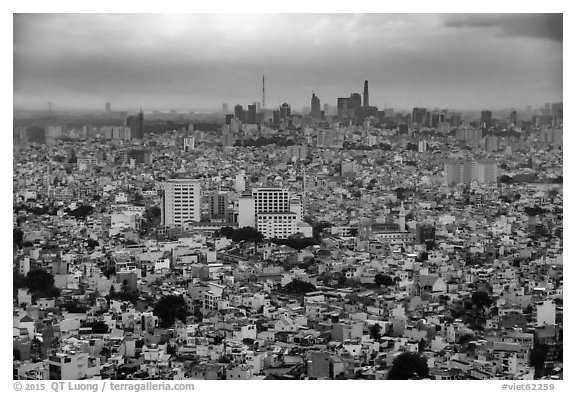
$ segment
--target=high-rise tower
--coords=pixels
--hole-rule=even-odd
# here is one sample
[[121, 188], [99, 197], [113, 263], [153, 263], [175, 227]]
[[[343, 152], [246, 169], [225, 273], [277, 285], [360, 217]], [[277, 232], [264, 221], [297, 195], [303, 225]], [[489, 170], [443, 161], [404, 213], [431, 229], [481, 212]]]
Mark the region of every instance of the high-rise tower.
[[262, 79], [262, 109], [265, 109], [266, 105], [265, 104], [265, 77], [263, 74]]
[[364, 107], [368, 107], [369, 105], [369, 95], [368, 84], [368, 80], [365, 80], [364, 84], [363, 101], [363, 105]]

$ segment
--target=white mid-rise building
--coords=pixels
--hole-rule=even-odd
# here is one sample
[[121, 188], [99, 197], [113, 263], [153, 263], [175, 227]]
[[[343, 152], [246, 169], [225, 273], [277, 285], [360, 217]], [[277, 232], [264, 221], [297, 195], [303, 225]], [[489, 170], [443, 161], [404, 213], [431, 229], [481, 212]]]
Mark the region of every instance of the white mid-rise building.
[[277, 188], [257, 188], [252, 192], [255, 202], [255, 213], [274, 212], [290, 212], [290, 194], [288, 190]]
[[554, 325], [556, 322], [556, 307], [555, 303], [551, 300], [541, 301], [536, 303], [537, 319], [537, 325], [538, 327], [546, 325]]
[[285, 239], [297, 232], [296, 217], [296, 213], [288, 212], [283, 213], [261, 213], [257, 214], [257, 228], [259, 232], [263, 234], [265, 238], [272, 239], [272, 238]]
[[255, 219], [256, 215], [255, 204], [255, 199], [251, 196], [241, 196], [238, 201], [238, 225], [240, 228], [247, 227], [256, 227], [256, 223]]
[[162, 205], [162, 224], [168, 227], [181, 227], [184, 223], [192, 221], [199, 222], [201, 219], [201, 185], [198, 180], [190, 179], [172, 179], [163, 183], [164, 191]]

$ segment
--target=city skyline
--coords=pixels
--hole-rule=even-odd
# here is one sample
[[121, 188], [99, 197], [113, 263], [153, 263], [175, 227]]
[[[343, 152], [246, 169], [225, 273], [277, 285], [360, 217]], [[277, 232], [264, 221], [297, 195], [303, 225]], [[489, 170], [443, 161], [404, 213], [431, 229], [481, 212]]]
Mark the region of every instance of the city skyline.
[[[188, 110], [221, 107], [222, 103], [247, 105], [261, 100], [262, 74], [266, 75], [266, 108], [276, 108], [285, 101], [296, 109], [309, 106], [312, 90], [323, 103], [335, 108], [337, 98], [362, 92], [362, 82], [369, 79], [371, 104], [380, 108], [445, 107], [457, 110], [539, 107], [546, 102], [562, 101], [562, 14], [374, 14], [362, 15], [340, 14], [260, 14], [144, 15], [14, 14], [14, 109], [46, 109], [50, 101], [59, 109], [82, 110], [103, 109], [106, 102], [112, 102], [112, 109], [143, 108], [147, 110]], [[152, 27], [143, 31], [137, 27], [144, 24]]]

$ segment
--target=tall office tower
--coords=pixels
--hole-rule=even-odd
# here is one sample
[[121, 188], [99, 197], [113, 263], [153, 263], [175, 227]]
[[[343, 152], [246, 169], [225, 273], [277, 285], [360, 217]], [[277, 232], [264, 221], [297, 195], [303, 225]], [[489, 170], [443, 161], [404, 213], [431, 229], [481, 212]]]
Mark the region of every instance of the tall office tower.
[[285, 119], [283, 118], [287, 118], [291, 116], [291, 108], [289, 104], [287, 103], [283, 103], [280, 107], [280, 118]]
[[362, 98], [360, 94], [358, 93], [353, 93], [350, 95], [349, 102], [349, 108], [350, 116], [352, 117], [356, 117], [358, 113], [358, 111], [362, 106]]
[[311, 110], [310, 115], [312, 118], [319, 119], [321, 118], [321, 104], [319, 99], [313, 92], [311, 99]]
[[262, 79], [262, 109], [265, 109], [266, 105], [264, 104], [266, 103], [265, 98], [265, 77], [263, 74]]
[[483, 110], [485, 111], [481, 111], [481, 118], [480, 120], [483, 126], [488, 127], [490, 127], [492, 124], [492, 112], [488, 110]]
[[510, 117], [510, 118], [512, 122], [515, 126], [518, 125], [518, 117], [517, 110], [516, 112], [515, 110], [511, 112]]
[[556, 127], [562, 125], [563, 121], [563, 102], [560, 102], [556, 103], [552, 103], [551, 106], [551, 115], [553, 118], [552, 123], [553, 121], [553, 126]]
[[450, 125], [453, 127], [459, 127], [461, 122], [461, 114], [457, 113], [452, 113], [450, 120]]
[[545, 103], [545, 105], [543, 113], [544, 116], [551, 116], [552, 114], [551, 107], [550, 103]]
[[111, 103], [107, 102], [105, 104], [105, 111], [106, 113], [110, 113], [111, 111]]
[[162, 225], [169, 227], [181, 227], [187, 222], [193, 221], [198, 222], [201, 220], [201, 185], [198, 180], [190, 179], [170, 179], [163, 183], [164, 188], [163, 193], [161, 209]]
[[256, 124], [256, 113], [257, 113], [255, 104], [251, 104], [253, 105], [248, 105], [248, 110], [246, 116], [246, 123], [249, 124]]
[[224, 219], [227, 217], [228, 209], [228, 196], [226, 192], [214, 191], [210, 196], [209, 202], [210, 204], [210, 214], [211, 218], [216, 219]]
[[440, 124], [442, 120], [442, 115], [440, 112], [434, 111], [431, 116], [431, 124], [432, 128], [437, 128], [438, 124]]
[[137, 116], [130, 116], [126, 118], [125, 122], [125, 126], [129, 127], [131, 131], [131, 135], [132, 139], [143, 139], [143, 127], [144, 117], [142, 109]]
[[337, 98], [337, 115], [339, 118], [343, 118], [348, 116], [349, 98]]
[[412, 119], [412, 121], [420, 126], [422, 126], [426, 124], [427, 110], [426, 108], [413, 108]]
[[363, 99], [363, 105], [364, 107], [368, 107], [369, 105], [369, 97], [368, 84], [368, 80], [365, 80], [364, 84]]
[[240, 121], [244, 122], [244, 110], [242, 105], [238, 104], [234, 106], [234, 116], [235, 118], [240, 120]]
[[226, 114], [225, 119], [225, 123], [226, 125], [230, 125], [232, 120], [234, 117], [234, 115], [230, 114]]
[[228, 105], [227, 103], [223, 103], [222, 106], [222, 113], [224, 114], [228, 114]]

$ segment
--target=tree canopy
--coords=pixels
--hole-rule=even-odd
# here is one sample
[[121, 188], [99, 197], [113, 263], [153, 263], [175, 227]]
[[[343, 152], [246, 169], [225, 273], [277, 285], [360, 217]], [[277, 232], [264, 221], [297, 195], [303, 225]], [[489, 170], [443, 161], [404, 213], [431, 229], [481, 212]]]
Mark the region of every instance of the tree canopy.
[[34, 269], [29, 271], [23, 283], [24, 287], [28, 288], [34, 299], [45, 297], [50, 298], [52, 297], [57, 298], [60, 294], [60, 290], [54, 286], [54, 278], [52, 274], [42, 269]]
[[264, 236], [254, 228], [250, 227], [246, 227], [235, 229], [231, 227], [222, 227], [213, 234], [217, 237], [223, 236], [235, 242], [245, 241], [249, 241], [260, 242], [264, 239]]
[[482, 291], [478, 291], [473, 293], [471, 299], [473, 304], [480, 308], [488, 307], [492, 304], [492, 300], [487, 292]]
[[382, 286], [382, 285], [386, 286], [390, 286], [394, 285], [394, 281], [391, 277], [387, 275], [383, 275], [379, 273], [380, 274], [376, 274], [374, 280], [376, 285], [378, 286]]
[[172, 327], [176, 319], [186, 322], [186, 318], [188, 314], [186, 302], [182, 296], [170, 295], [161, 298], [154, 308], [154, 314], [160, 318], [160, 326], [164, 328]]
[[303, 294], [308, 292], [312, 292], [316, 290], [316, 287], [312, 284], [304, 281], [298, 280], [293, 280], [282, 288], [284, 290], [288, 292], [300, 294]]
[[421, 379], [429, 377], [429, 370], [426, 358], [423, 356], [416, 353], [404, 352], [396, 357], [393, 362], [391, 369], [388, 375], [388, 380], [398, 380]]

